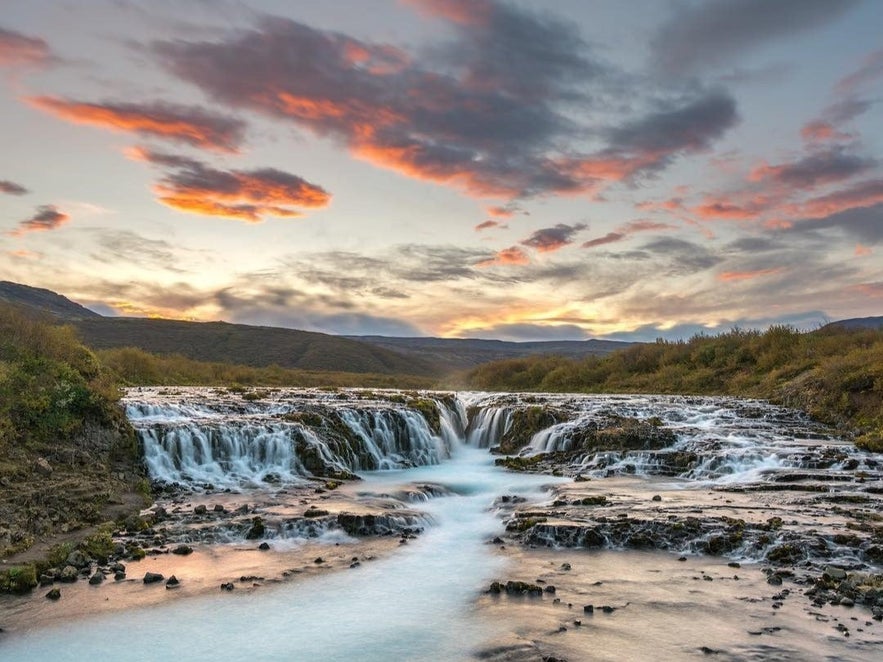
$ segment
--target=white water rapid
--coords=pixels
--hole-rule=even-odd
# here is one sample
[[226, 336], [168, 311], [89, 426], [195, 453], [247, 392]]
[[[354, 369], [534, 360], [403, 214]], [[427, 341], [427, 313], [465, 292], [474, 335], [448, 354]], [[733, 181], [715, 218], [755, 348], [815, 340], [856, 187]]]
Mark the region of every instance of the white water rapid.
[[[26, 598], [0, 597], [14, 619], [0, 611], [1, 662], [132, 661], [412, 661], [513, 660], [568, 659], [693, 659], [727, 650], [720, 660], [880, 659], [883, 636], [858, 592], [848, 607], [807, 593], [824, 570], [879, 572], [883, 551], [872, 526], [883, 506], [883, 462], [793, 412], [761, 402], [725, 398], [409, 392], [305, 389], [242, 391], [179, 388], [131, 390], [124, 400], [159, 499], [138, 528], [114, 533], [129, 577], [94, 562], [80, 576], [107, 574], [106, 582], [61, 584], [61, 600], [47, 600], [45, 586]], [[182, 579], [177, 592], [140, 581], [145, 571], [160, 567]], [[494, 580], [535, 583], [533, 595], [489, 589]], [[229, 575], [229, 567], [244, 568], [267, 576]], [[237, 577], [235, 591], [218, 588]], [[179, 557], [176, 546], [194, 546]]]
[[436, 497], [420, 505], [438, 524], [389, 558], [327, 576], [252, 594], [235, 594], [191, 599], [158, 608], [133, 610], [68, 622], [60, 626], [29, 633], [0, 645], [0, 656], [6, 662], [119, 661], [185, 659], [191, 662], [229, 660], [275, 660], [359, 662], [413, 660], [459, 661], [470, 658], [471, 651], [495, 634], [491, 626], [477, 618], [472, 607], [476, 596], [501, 569], [501, 560], [485, 542], [502, 528], [491, 507], [496, 497], [510, 493], [541, 498], [541, 486], [560, 481], [550, 477], [507, 473], [493, 466], [493, 458], [484, 451], [460, 446], [447, 463], [408, 470], [367, 474], [360, 489], [384, 494], [412, 482], [432, 482], [449, 488], [454, 496]]

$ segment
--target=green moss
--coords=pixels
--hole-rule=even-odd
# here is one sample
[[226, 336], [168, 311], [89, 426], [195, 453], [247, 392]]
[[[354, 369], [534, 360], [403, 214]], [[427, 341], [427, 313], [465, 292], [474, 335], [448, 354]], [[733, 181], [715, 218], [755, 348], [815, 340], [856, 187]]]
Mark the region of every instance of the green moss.
[[0, 592], [13, 593], [21, 594], [29, 591], [37, 586], [36, 567], [32, 564], [28, 564], [0, 570]]
[[102, 526], [100, 530], [84, 539], [80, 544], [79, 547], [86, 555], [96, 559], [100, 563], [106, 563], [111, 555], [113, 554], [114, 546], [110, 531], [113, 523]]

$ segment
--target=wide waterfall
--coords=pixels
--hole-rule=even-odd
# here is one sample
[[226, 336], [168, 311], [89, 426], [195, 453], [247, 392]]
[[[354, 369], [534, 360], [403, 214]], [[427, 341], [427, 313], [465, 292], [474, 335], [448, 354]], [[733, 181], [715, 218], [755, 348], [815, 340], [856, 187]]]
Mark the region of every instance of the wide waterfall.
[[[191, 660], [399, 660], [684, 659], [721, 652], [721, 659], [877, 659], [877, 579], [861, 579], [883, 565], [883, 550], [875, 527], [883, 501], [883, 463], [796, 412], [757, 401], [702, 397], [403, 392], [391, 390], [144, 388], [130, 390], [123, 401], [140, 443], [158, 502], [112, 534], [120, 563], [91, 561], [79, 573], [91, 580], [62, 585], [59, 603], [36, 596], [11, 610], [0, 632], [0, 660], [23, 661], [157, 659], [184, 655]], [[174, 575], [180, 584], [157, 586], [141, 581], [148, 571]]]
[[297, 391], [267, 390], [258, 397], [246, 400], [228, 392], [204, 389], [140, 389], [126, 397], [126, 411], [143, 447], [148, 471], [154, 481], [193, 486], [206, 485], [230, 487], [286, 482], [313, 476], [349, 476], [359, 471], [386, 470], [434, 464], [450, 457], [451, 450], [465, 429], [464, 410], [458, 402], [427, 398], [416, 400], [421, 409], [410, 408], [405, 398], [384, 399], [381, 395], [366, 392], [354, 403], [335, 394], [319, 390]]

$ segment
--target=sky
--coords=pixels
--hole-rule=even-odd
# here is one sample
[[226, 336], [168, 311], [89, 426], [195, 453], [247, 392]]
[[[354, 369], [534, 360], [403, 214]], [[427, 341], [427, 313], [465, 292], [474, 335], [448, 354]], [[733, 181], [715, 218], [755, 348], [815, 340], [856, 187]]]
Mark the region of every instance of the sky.
[[883, 4], [877, 0], [212, 0], [3, 0], [0, 33], [0, 279], [51, 289], [106, 315], [145, 316], [281, 326], [336, 334], [497, 338], [515, 340], [688, 338], [694, 334], [786, 324], [805, 330], [835, 319], [883, 315]]

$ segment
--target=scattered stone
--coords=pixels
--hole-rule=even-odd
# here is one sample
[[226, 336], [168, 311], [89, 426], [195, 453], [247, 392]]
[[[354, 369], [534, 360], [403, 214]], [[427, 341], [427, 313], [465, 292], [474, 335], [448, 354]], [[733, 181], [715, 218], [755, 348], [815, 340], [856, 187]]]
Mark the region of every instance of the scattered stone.
[[269, 544], [266, 542], [262, 542], [258, 547], [259, 550], [266, 551], [271, 549]]
[[265, 526], [261, 517], [254, 517], [250, 528], [246, 534], [246, 539], [251, 540], [261, 538], [265, 533]]
[[325, 563], [325, 560], [321, 557], [317, 557], [314, 561], [315, 564], [321, 564]]
[[66, 565], [61, 571], [59, 576], [59, 580], [63, 582], [75, 582], [79, 576], [79, 572], [77, 568], [72, 565]]
[[544, 593], [555, 594], [556, 592], [556, 587], [553, 585], [549, 585], [544, 588]]
[[104, 582], [105, 578], [104, 574], [100, 571], [96, 571], [93, 575], [90, 576], [89, 581], [89, 585], [98, 585]]
[[172, 589], [180, 587], [180, 582], [175, 575], [171, 575], [166, 582], [166, 589]]
[[193, 548], [186, 544], [182, 544], [172, 549], [172, 553], [178, 555], [188, 555], [193, 553]]
[[309, 518], [315, 518], [327, 516], [330, 514], [328, 510], [320, 509], [312, 506], [304, 512], [304, 517]]
[[711, 648], [707, 646], [703, 646], [699, 649], [703, 654], [708, 655], [715, 655], [721, 652], [721, 651], [714, 649]]
[[685, 562], [687, 559], [687, 557], [682, 555], [677, 560], [681, 562]]
[[233, 591], [234, 589], [234, 584], [231, 582], [226, 582], [228, 583], [223, 583], [220, 585], [220, 589], [226, 591]]
[[72, 566], [79, 570], [90, 565], [89, 560], [81, 550], [74, 550], [67, 555], [66, 563], [68, 566]]
[[148, 584], [160, 582], [164, 579], [164, 575], [160, 573], [146, 572], [143, 578], [143, 583]]
[[617, 608], [608, 605], [604, 605], [600, 607], [601, 611], [607, 614], [613, 613], [616, 609]]
[[660, 502], [662, 500], [661, 496], [657, 494], [658, 495], [653, 495], [652, 500], [652, 501], [656, 502]]
[[594, 613], [594, 606], [592, 605], [585, 605], [583, 608], [584, 613], [586, 613], [590, 614]]
[[823, 576], [824, 576], [837, 581], [844, 580], [846, 579], [847, 575], [846, 571], [838, 567], [829, 565], [824, 568]]
[[45, 598], [55, 601], [61, 598], [61, 591], [57, 588], [53, 588], [45, 594]]
[[116, 571], [114, 575], [114, 580], [117, 581], [121, 581], [126, 579], [126, 573], [123, 571]]
[[571, 569], [571, 564], [566, 562], [561, 564], [560, 569], [563, 571], [570, 571]]
[[742, 565], [738, 562], [729, 562], [728, 565], [728, 567], [736, 568], [740, 568], [741, 566]]
[[213, 508], [213, 512], [218, 513], [222, 513], [226, 512], [226, 511], [225, 507], [221, 504], [215, 504]]
[[197, 505], [194, 509], [194, 513], [197, 515], [203, 515], [207, 514], [207, 507], [203, 504], [199, 504], [201, 505]]
[[34, 464], [34, 467], [37, 472], [45, 477], [53, 473], [53, 468], [50, 464], [46, 458], [38, 457]]

